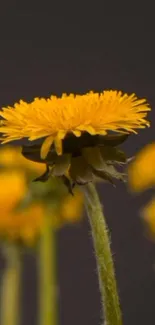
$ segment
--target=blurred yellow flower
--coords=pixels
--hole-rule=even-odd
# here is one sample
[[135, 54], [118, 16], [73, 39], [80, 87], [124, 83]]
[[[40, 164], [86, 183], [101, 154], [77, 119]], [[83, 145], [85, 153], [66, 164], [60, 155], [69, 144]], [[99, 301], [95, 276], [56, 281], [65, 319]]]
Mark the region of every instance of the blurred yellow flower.
[[[5, 168], [9, 165], [9, 169], [3, 169], [0, 174], [0, 238], [8, 240], [22, 241], [25, 245], [30, 245], [34, 244], [36, 239], [41, 235], [45, 218], [49, 217], [49, 224], [52, 228], [57, 229], [67, 223], [71, 223], [76, 222], [81, 219], [83, 204], [83, 197], [82, 193], [75, 189], [75, 195], [72, 197], [61, 182], [57, 182], [57, 184], [51, 179], [49, 183], [41, 183], [39, 189], [38, 187], [38, 183], [34, 183], [35, 194], [37, 193], [36, 188], [40, 191], [42, 186], [43, 196], [36, 197], [29, 203], [25, 207], [24, 201], [29, 193], [29, 189], [26, 175], [24, 171], [25, 162], [22, 169], [21, 167], [24, 160], [26, 160], [24, 157], [18, 160], [18, 154], [15, 156], [16, 149], [12, 148], [8, 150], [8, 161], [5, 154], [3, 162]], [[53, 189], [50, 195], [50, 187]], [[20, 168], [17, 170], [18, 162]], [[9, 159], [15, 155], [14, 159]], [[54, 193], [54, 197], [52, 197], [52, 193]], [[36, 165], [33, 162], [33, 167]], [[16, 156], [16, 165], [15, 162], [15, 158]], [[48, 199], [46, 197], [46, 191]], [[16, 168], [11, 168], [11, 166]], [[7, 151], [3, 150], [7, 153]]]
[[33, 204], [28, 207], [22, 210], [18, 211], [12, 211], [12, 210], [5, 214], [0, 216], [0, 235], [2, 239], [7, 239], [15, 241], [20, 241], [27, 245], [32, 245], [35, 241], [36, 238], [41, 234], [41, 230], [43, 226], [44, 216], [44, 209], [42, 205], [37, 204]]
[[17, 203], [21, 200], [26, 193], [27, 189], [26, 182], [26, 180], [22, 171], [4, 171], [0, 173], [0, 219], [1, 219], [3, 214], [5, 214], [15, 208]]
[[36, 162], [26, 159], [22, 154], [22, 148], [23, 147], [6, 145], [7, 146], [1, 146], [0, 149], [0, 165], [6, 169], [7, 168], [15, 169], [19, 170], [20, 169], [27, 174], [33, 174], [33, 177], [38, 177], [45, 172], [46, 168], [46, 165], [43, 163]]
[[48, 99], [40, 98], [42, 99], [36, 98], [31, 103], [27, 103], [21, 100], [20, 103], [17, 103], [12, 107], [3, 108], [0, 115], [4, 119], [1, 123], [0, 131], [3, 135], [4, 138], [3, 143], [24, 138], [27, 138], [31, 141], [41, 138], [46, 137], [41, 148], [41, 158], [46, 158], [52, 144], [54, 143], [57, 154], [61, 156], [63, 149], [62, 140], [71, 133], [76, 137], [80, 137], [85, 132], [91, 135], [106, 135], [108, 131], [127, 132], [136, 132], [135, 129], [143, 128], [150, 125], [145, 118], [150, 109], [145, 99], [138, 99], [134, 93], [130, 95], [124, 94], [120, 91], [114, 91], [110, 90], [99, 93], [90, 92], [83, 95], [77, 95], [71, 94], [69, 95], [63, 94], [61, 98], [57, 98], [56, 96], [52, 96]]
[[21, 170], [17, 171], [13, 171], [9, 170], [10, 171], [4, 171], [0, 173], [0, 235], [1, 239], [6, 238], [16, 240], [20, 240], [21, 238], [25, 242], [29, 242], [33, 240], [40, 230], [42, 225], [43, 215], [43, 209], [40, 205], [36, 204], [29, 207], [23, 210], [18, 210], [18, 206], [25, 196], [26, 196], [28, 188], [27, 188], [25, 175]]
[[74, 190], [74, 196], [73, 196], [67, 193], [69, 192], [64, 193], [60, 199], [58, 204], [51, 206], [49, 205], [46, 210], [47, 215], [49, 219], [49, 221], [48, 221], [52, 228], [56, 229], [60, 229], [62, 227], [66, 224], [72, 224], [80, 222], [82, 218], [83, 207], [84, 203], [84, 198], [82, 192], [78, 190]]
[[[136, 192], [140, 192], [148, 189], [155, 186], [155, 142], [145, 146], [136, 156], [135, 158], [130, 165], [128, 169], [129, 186], [132, 191]], [[150, 231], [150, 234], [155, 235], [155, 199], [152, 199], [142, 210], [141, 214], [144, 220], [147, 224]]]
[[73, 223], [78, 221], [82, 217], [83, 201], [84, 200], [82, 192], [78, 191], [80, 190], [75, 190], [74, 192], [74, 196], [72, 196], [67, 194], [66, 197], [64, 197], [60, 206], [60, 213], [59, 211], [61, 221], [65, 223], [68, 222]]
[[129, 185], [132, 190], [136, 192], [139, 192], [147, 189], [155, 185], [155, 143], [151, 143], [153, 144], [149, 144], [142, 149], [137, 155], [133, 162], [130, 165], [128, 170], [129, 180]]
[[142, 212], [142, 216], [144, 220], [147, 224], [149, 228], [150, 234], [151, 235], [155, 235], [155, 198], [154, 198], [143, 208]]

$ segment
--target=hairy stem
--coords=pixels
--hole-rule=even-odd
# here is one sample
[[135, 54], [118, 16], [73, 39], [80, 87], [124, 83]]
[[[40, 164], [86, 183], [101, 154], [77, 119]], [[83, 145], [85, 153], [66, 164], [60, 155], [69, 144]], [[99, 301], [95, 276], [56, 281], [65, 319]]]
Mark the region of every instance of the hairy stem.
[[85, 199], [86, 197], [86, 207], [91, 227], [95, 251], [96, 259], [98, 270], [99, 284], [102, 298], [105, 323], [107, 325], [122, 325], [122, 319], [120, 307], [119, 303], [119, 299], [117, 291], [117, 287], [115, 277], [114, 266], [110, 246], [110, 240], [108, 235], [108, 231], [102, 209], [95, 186], [91, 183], [86, 185]]

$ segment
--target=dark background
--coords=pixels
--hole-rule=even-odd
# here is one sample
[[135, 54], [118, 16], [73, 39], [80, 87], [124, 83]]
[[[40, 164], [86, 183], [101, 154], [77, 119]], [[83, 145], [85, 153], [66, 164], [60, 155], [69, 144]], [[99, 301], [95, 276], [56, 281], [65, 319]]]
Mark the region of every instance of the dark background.
[[[84, 93], [90, 90], [99, 91], [106, 89], [118, 89], [129, 93], [134, 92], [140, 97], [146, 97], [153, 108], [149, 116], [152, 123], [152, 128], [140, 132], [138, 136], [133, 136], [125, 143], [124, 147], [129, 156], [133, 154], [144, 145], [155, 138], [155, 109], [155, 37], [154, 30], [155, 26], [153, 12], [150, 4], [134, 3], [101, 2], [84, 2], [77, 1], [70, 4], [66, 2], [30, 1], [1, 0], [0, 5], [0, 107], [10, 105], [22, 98], [29, 101], [38, 96], [48, 96], [52, 93], [58, 95], [64, 92]], [[143, 226], [138, 214], [139, 208], [150, 198], [150, 193], [135, 197], [128, 193], [124, 185], [118, 183], [117, 190], [108, 185], [99, 185], [100, 196], [105, 208], [106, 215], [112, 238], [112, 246], [115, 262], [118, 283], [124, 320], [124, 325], [155, 325], [155, 273], [154, 269], [155, 257], [155, 245], [146, 238]], [[58, 234], [58, 273], [60, 288], [60, 317], [61, 325], [94, 325], [100, 324], [101, 309], [99, 292], [97, 282], [95, 261], [93, 252], [89, 226], [86, 217], [81, 225], [63, 228]], [[36, 297], [35, 257], [26, 255], [25, 259], [24, 280], [24, 294], [22, 299], [24, 308], [24, 317], [22, 325], [35, 325]]]

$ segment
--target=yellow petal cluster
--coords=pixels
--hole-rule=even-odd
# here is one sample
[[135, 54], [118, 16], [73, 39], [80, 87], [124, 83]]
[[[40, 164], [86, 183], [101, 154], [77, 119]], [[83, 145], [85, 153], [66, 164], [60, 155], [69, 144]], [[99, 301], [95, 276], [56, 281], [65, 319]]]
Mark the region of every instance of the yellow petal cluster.
[[64, 94], [60, 98], [53, 96], [47, 99], [43, 98], [35, 98], [31, 103], [27, 103], [21, 100], [20, 102], [11, 107], [2, 108], [0, 115], [3, 119], [1, 122], [0, 132], [3, 133], [3, 143], [18, 139], [27, 138], [31, 141], [45, 137], [45, 139], [41, 151], [41, 157], [45, 158], [53, 142], [58, 155], [62, 155], [63, 145], [62, 140], [69, 134], [73, 134], [77, 137], [81, 136], [84, 131], [92, 135], [98, 134], [103, 135], [107, 134], [108, 131], [123, 132], [136, 132], [135, 129], [144, 128], [145, 126], [149, 126], [149, 122], [145, 119], [150, 108], [145, 99], [138, 99], [135, 94], [128, 95], [118, 91], [109, 90], [101, 93], [90, 92], [83, 95], [76, 95], [72, 94], [68, 95]]

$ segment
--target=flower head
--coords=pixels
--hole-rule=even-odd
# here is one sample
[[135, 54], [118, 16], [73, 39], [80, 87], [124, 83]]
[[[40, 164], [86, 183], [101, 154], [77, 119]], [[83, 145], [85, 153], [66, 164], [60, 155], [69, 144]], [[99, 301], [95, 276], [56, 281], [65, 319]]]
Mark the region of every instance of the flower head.
[[3, 108], [0, 115], [5, 119], [1, 128], [1, 132], [3, 132], [5, 137], [3, 143], [13, 140], [21, 139], [26, 137], [30, 140], [35, 140], [46, 136], [46, 138], [43, 144], [42, 153], [42, 157], [45, 158], [51, 145], [54, 142], [57, 154], [62, 154], [62, 141], [68, 134], [72, 133], [77, 137], [81, 136], [84, 131], [92, 135], [97, 135], [95, 134], [106, 135], [108, 130], [123, 132], [135, 132], [135, 129], [144, 127], [149, 124], [145, 119], [146, 113], [150, 109], [145, 99], [138, 100], [134, 93], [129, 96], [116, 91], [105, 91], [100, 94], [91, 92], [84, 95], [64, 95], [60, 98], [53, 96], [47, 100], [42, 98], [36, 98], [30, 104], [20, 100], [20, 104], [15, 104], [14, 107]]
[[[69, 175], [73, 181], [83, 184], [91, 180], [95, 169], [97, 176], [109, 180], [112, 170], [110, 171], [106, 165], [106, 172], [105, 170], [104, 156], [107, 155], [104, 150], [100, 151], [100, 146], [115, 146], [124, 141], [129, 133], [136, 133], [136, 129], [143, 128], [149, 126], [149, 122], [145, 119], [150, 108], [145, 99], [138, 99], [135, 94], [130, 95], [124, 94], [120, 91], [105, 91], [99, 94], [91, 92], [84, 95], [68, 95], [63, 94], [61, 98], [54, 96], [48, 99], [40, 98], [36, 98], [30, 103], [26, 103], [21, 101], [13, 107], [3, 108], [0, 114], [2, 118], [0, 130], [3, 135], [3, 143], [15, 140], [27, 138], [31, 141], [41, 139], [41, 158], [39, 153], [40, 149], [40, 145], [36, 144], [31, 147], [24, 148], [23, 153], [27, 158], [38, 161], [46, 159], [49, 166], [56, 166], [52, 170], [53, 175], [60, 176]], [[113, 161], [115, 154], [110, 152], [107, 159]], [[118, 135], [108, 135], [108, 131], [118, 132]], [[113, 172], [118, 177], [117, 173]]]

